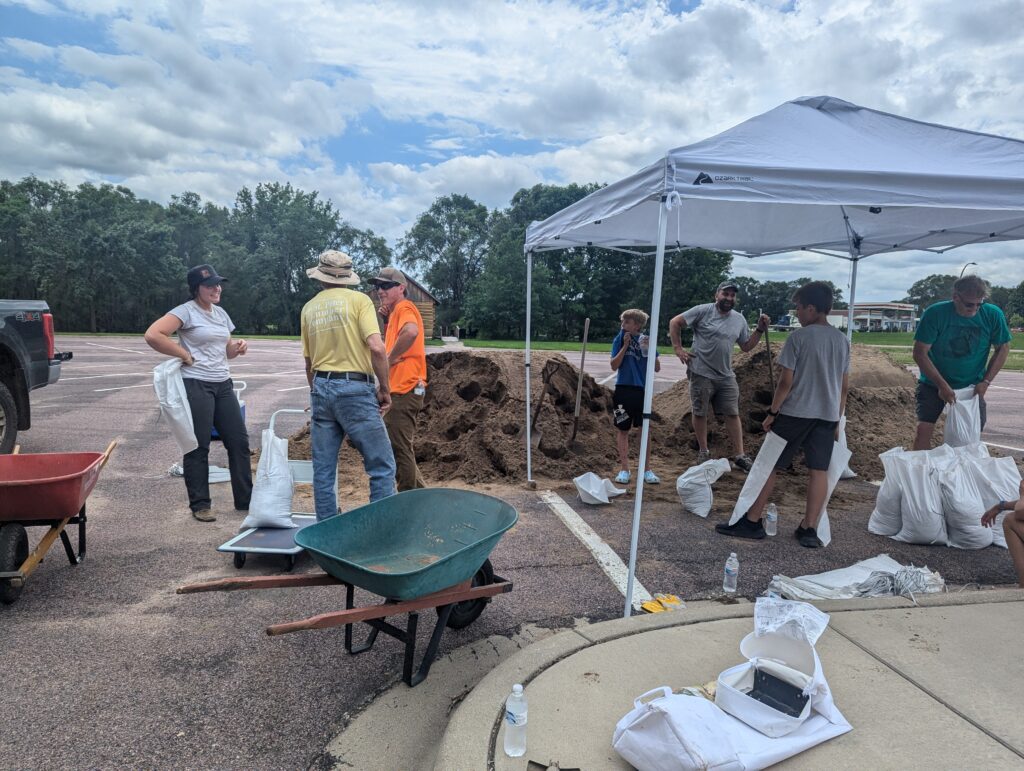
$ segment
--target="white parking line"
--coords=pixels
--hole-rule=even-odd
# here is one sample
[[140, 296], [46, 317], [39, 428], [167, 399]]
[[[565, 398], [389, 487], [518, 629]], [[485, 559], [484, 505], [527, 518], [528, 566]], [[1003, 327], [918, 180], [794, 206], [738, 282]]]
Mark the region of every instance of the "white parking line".
[[1010, 446], [993, 443], [985, 441], [984, 444], [991, 447], [995, 447], [1001, 449], [1024, 453], [1024, 448]]
[[123, 351], [139, 355], [143, 355], [151, 353], [153, 352], [149, 349], [140, 351], [141, 350], [129, 349], [121, 347], [111, 346], [88, 342], [83, 343], [87, 345], [109, 349]]
[[990, 389], [995, 388], [993, 389], [1008, 390], [1015, 391], [1024, 393], [1024, 389], [1004, 386], [990, 385], [989, 387]]
[[278, 389], [276, 389], [276, 392], [285, 392], [298, 390], [303, 389], [309, 390], [308, 383], [307, 385]]
[[148, 376], [152, 374], [149, 372], [143, 372], [141, 373], [113, 373], [90, 376], [66, 377], [61, 377], [58, 382], [65, 382], [89, 379], [116, 377], [129, 377]]
[[146, 384], [115, 387], [99, 389], [94, 389], [93, 392], [105, 392], [119, 390], [123, 390], [142, 387], [147, 387], [152, 388], [154, 384], [150, 383], [144, 383]]
[[618, 373], [614, 372], [609, 375], [601, 380], [597, 381], [599, 385], [604, 386], [616, 377]]
[[[594, 556], [599, 565], [622, 595], [626, 594], [628, 575], [628, 568], [614, 551], [559, 495], [552, 491], [542, 491], [537, 494], [555, 513], [572, 533], [587, 547]], [[651, 595], [638, 580], [634, 580], [633, 604], [635, 609], [639, 609], [642, 603], [652, 599]]]

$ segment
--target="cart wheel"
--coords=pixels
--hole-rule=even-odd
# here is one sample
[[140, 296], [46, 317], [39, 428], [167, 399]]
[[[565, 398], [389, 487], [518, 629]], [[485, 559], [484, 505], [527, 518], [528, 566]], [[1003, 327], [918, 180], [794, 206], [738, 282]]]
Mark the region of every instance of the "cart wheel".
[[[18, 570], [27, 558], [29, 553], [28, 540], [25, 528], [17, 524], [8, 524], [0, 528], [0, 572], [12, 572]], [[0, 603], [7, 604], [12, 604], [18, 599], [23, 589], [23, 584], [16, 586], [8, 579], [2, 579], [0, 583]]]
[[236, 569], [241, 569], [244, 567], [246, 560], [246, 553], [242, 552], [233, 552], [233, 564]]
[[[466, 627], [478, 618], [489, 602], [489, 598], [474, 599], [454, 604], [447, 622], [447, 627], [454, 629], [461, 629]], [[494, 573], [490, 561], [486, 560], [474, 576], [472, 586], [481, 586], [493, 583], [494, 579]]]
[[288, 555], [286, 559], [286, 566], [285, 568], [286, 572], [291, 572], [294, 568], [296, 564], [297, 559], [296, 555]]

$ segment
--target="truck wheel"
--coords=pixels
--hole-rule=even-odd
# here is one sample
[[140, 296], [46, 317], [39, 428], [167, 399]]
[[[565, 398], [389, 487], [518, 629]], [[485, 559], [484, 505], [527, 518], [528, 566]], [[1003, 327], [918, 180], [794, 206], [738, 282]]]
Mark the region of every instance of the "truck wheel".
[[11, 392], [5, 384], [0, 381], [0, 454], [8, 454], [14, 449], [18, 428], [18, 420], [17, 405]]

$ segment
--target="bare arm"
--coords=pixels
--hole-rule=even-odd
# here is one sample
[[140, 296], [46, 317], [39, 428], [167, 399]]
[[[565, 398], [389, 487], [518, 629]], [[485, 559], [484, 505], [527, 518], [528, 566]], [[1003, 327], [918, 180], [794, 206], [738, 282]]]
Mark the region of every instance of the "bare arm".
[[312, 389], [313, 379], [314, 376], [311, 364], [311, 359], [308, 357], [304, 357], [305, 369], [306, 378], [309, 385], [310, 389]]
[[950, 404], [956, 401], [955, 393], [927, 355], [932, 345], [915, 340], [913, 351], [913, 358], [920, 370], [932, 383], [936, 384], [940, 397], [946, 402]]
[[985, 375], [983, 380], [975, 386], [975, 393], [980, 396], [984, 396], [989, 386], [1006, 362], [1010, 348], [1010, 343], [1006, 343], [997, 346], [989, 360]]
[[739, 348], [744, 352], [748, 352], [756, 347], [760, 342], [770, 320], [767, 315], [762, 314], [759, 318], [754, 331], [745, 343], [740, 343]]
[[388, 353], [388, 360], [391, 367], [397, 364], [412, 345], [418, 337], [419, 329], [415, 322], [407, 322], [401, 329], [392, 348]]
[[[769, 411], [777, 414], [788, 396], [792, 388], [794, 376], [794, 371], [785, 367], [781, 367], [781, 374]], [[776, 415], [769, 414], [764, 420], [762, 425], [765, 431], [769, 430], [775, 419]]]
[[144, 338], [147, 344], [153, 349], [165, 355], [181, 359], [186, 366], [194, 363], [190, 354], [177, 342], [170, 337], [177, 332], [182, 325], [182, 321], [172, 314], [166, 314], [159, 319], [152, 323], [145, 333]]
[[611, 357], [610, 364], [612, 370], [617, 371], [621, 365], [629, 346], [632, 336], [628, 333], [624, 333], [622, 346], [619, 352], [615, 355]]
[[388, 359], [384, 343], [379, 333], [373, 333], [366, 339], [370, 350], [372, 367], [377, 380], [377, 394], [381, 415], [385, 414], [391, 406], [391, 400], [389, 384], [389, 370]]
[[670, 339], [675, 353], [682, 363], [688, 364], [692, 357], [692, 354], [684, 349], [681, 343], [681, 330], [687, 326], [685, 319], [682, 313], [671, 319], [669, 326]]

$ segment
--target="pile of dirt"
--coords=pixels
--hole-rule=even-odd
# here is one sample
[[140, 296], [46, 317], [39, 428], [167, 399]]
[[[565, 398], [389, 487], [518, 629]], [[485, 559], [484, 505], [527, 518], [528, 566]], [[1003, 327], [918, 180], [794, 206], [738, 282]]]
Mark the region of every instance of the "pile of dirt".
[[[916, 427], [914, 387], [914, 377], [905, 369], [876, 348], [854, 344], [851, 354], [850, 388], [847, 406], [847, 442], [853, 454], [850, 467], [867, 479], [881, 479], [883, 471], [878, 455], [894, 446], [912, 444]], [[768, 352], [760, 346], [755, 352], [734, 354], [733, 362], [740, 393], [739, 407], [746, 451], [753, 457], [765, 437], [761, 425], [772, 398], [768, 369]], [[654, 410], [662, 420], [655, 424], [654, 438], [657, 443], [674, 449], [688, 461], [695, 456], [697, 447], [690, 420], [691, 407], [688, 392], [688, 381], [681, 381], [654, 398]], [[712, 420], [709, 426], [709, 446], [714, 456], [727, 456], [731, 450], [721, 422]], [[772, 344], [772, 360], [776, 382], [781, 374], [777, 361], [782, 346]]]
[[[525, 481], [526, 476], [525, 443], [526, 406], [523, 355], [520, 351], [445, 351], [427, 356], [429, 387], [417, 428], [417, 462], [429, 485], [458, 480], [470, 483]], [[590, 470], [611, 478], [617, 468], [616, 431], [611, 421], [612, 392], [584, 373], [579, 423], [575, 441], [571, 440], [579, 370], [560, 354], [538, 352], [533, 355], [531, 384], [536, 443], [532, 454], [534, 478], [565, 484], [575, 476]], [[881, 479], [882, 469], [878, 454], [896, 445], [910, 446], [915, 430], [913, 377], [876, 348], [853, 346], [847, 432], [854, 470], [868, 479]], [[691, 424], [687, 380], [654, 397], [652, 427], [652, 467], [668, 482], [695, 462], [697, 447]], [[738, 385], [746, 451], [754, 456], [764, 438], [760, 424], [772, 397], [768, 377], [767, 351], [763, 348], [733, 356]], [[347, 442], [339, 457], [340, 480], [358, 490], [366, 486], [360, 457]], [[732, 454], [721, 423], [713, 419], [709, 427], [710, 447], [718, 458]], [[308, 426], [290, 438], [289, 457], [310, 458]], [[635, 467], [640, 431], [633, 431], [631, 460]], [[777, 359], [781, 346], [773, 346], [776, 379], [779, 375]], [[802, 464], [798, 464], [796, 484], [802, 485]], [[667, 483], [662, 492], [674, 496], [674, 488]]]
[[[424, 407], [418, 418], [416, 446], [418, 466], [430, 485], [458, 478], [467, 482], [522, 481], [526, 478], [525, 441], [526, 400], [522, 351], [446, 351], [428, 355], [428, 386]], [[533, 433], [540, 438], [531, 455], [535, 477], [565, 480], [589, 470], [611, 470], [615, 462], [615, 430], [611, 423], [611, 392], [584, 373], [582, 387], [579, 423], [575, 441], [571, 443], [579, 370], [558, 354], [539, 352], [532, 355], [531, 397], [535, 411], [543, 392]], [[289, 455], [294, 458], [310, 458], [308, 426], [290, 437]], [[360, 457], [346, 444], [339, 457], [339, 467], [348, 476], [361, 467]]]

